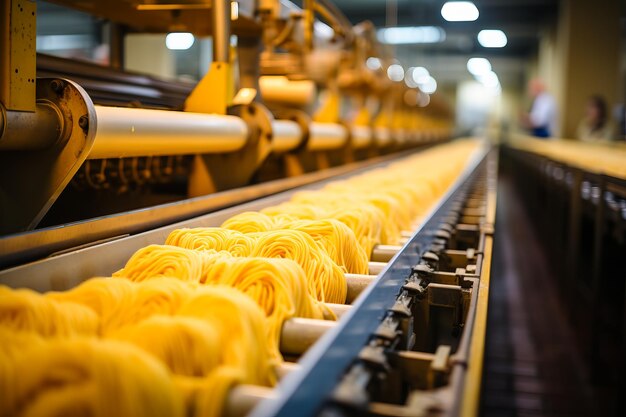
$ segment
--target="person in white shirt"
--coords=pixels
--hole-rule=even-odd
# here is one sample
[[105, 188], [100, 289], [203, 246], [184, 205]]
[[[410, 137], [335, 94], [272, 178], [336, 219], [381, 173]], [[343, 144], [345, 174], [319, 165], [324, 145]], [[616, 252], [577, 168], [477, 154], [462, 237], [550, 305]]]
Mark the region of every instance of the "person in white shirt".
[[528, 91], [533, 100], [532, 106], [530, 112], [523, 117], [522, 122], [525, 127], [530, 131], [532, 135], [537, 137], [548, 138], [552, 136], [556, 130], [557, 118], [557, 109], [555, 99], [551, 94], [547, 92], [544, 83], [539, 79], [535, 78], [530, 81], [528, 85]]

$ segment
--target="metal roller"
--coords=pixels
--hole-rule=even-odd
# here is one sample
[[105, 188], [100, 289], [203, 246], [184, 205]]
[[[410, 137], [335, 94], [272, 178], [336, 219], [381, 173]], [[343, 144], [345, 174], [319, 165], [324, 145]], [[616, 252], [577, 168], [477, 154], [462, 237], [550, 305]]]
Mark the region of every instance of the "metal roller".
[[303, 138], [303, 134], [300, 127], [296, 122], [288, 120], [274, 120], [272, 123], [272, 130], [273, 134], [272, 139], [272, 150], [275, 152], [286, 152], [295, 149], [301, 142]]
[[366, 147], [371, 143], [373, 136], [372, 129], [367, 126], [352, 126], [350, 131], [351, 135], [351, 143], [353, 148], [358, 149]]
[[307, 145], [307, 150], [312, 151], [321, 151], [341, 148], [348, 141], [348, 131], [343, 125], [335, 123], [326, 123], [312, 122], [309, 129], [309, 137]]
[[379, 126], [374, 129], [374, 139], [376, 144], [380, 147], [384, 147], [389, 145], [393, 143], [393, 139], [390, 131], [388, 128]]
[[241, 119], [235, 116], [156, 110], [95, 106], [97, 121], [96, 137], [88, 159], [95, 159], [129, 157], [233, 152], [242, 148], [246, 143], [248, 132], [247, 124]]
[[263, 100], [268, 103], [278, 103], [285, 105], [303, 107], [308, 105], [314, 100], [317, 90], [314, 82], [310, 80], [291, 80], [285, 76], [261, 76], [259, 79], [259, 84]]
[[336, 326], [337, 322], [331, 321], [302, 318], [293, 318], [284, 322], [282, 329], [280, 345], [280, 350], [283, 354], [300, 355], [304, 353], [310, 347], [328, 330]]

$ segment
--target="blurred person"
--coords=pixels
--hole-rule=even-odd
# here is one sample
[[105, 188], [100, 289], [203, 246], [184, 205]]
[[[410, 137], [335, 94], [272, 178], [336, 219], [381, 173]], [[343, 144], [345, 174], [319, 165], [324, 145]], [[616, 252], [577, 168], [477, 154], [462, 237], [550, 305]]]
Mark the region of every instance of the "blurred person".
[[528, 86], [528, 91], [530, 96], [533, 100], [530, 112], [522, 116], [522, 125], [527, 128], [533, 136], [544, 138], [548, 138], [555, 134], [557, 119], [557, 109], [555, 100], [551, 94], [547, 92], [545, 84], [539, 78], [534, 78], [529, 81]]
[[602, 96], [596, 95], [592, 95], [588, 100], [586, 108], [585, 116], [580, 122], [577, 129], [577, 138], [584, 141], [613, 140], [615, 133], [614, 128], [609, 119], [606, 102]]

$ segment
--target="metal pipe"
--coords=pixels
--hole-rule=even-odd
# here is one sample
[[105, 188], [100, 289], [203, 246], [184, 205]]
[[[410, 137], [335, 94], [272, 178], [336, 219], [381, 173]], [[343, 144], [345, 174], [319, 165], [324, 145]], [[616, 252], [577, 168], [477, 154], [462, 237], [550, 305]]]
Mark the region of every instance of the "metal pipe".
[[401, 248], [401, 246], [395, 245], [376, 245], [373, 249], [372, 253], [371, 260], [377, 262], [389, 262]]
[[358, 149], [366, 147], [371, 143], [372, 139], [372, 129], [367, 126], [351, 126], [351, 141], [352, 147]]
[[310, 80], [291, 80], [285, 76], [261, 76], [259, 79], [259, 86], [264, 102], [269, 103], [278, 103], [284, 105], [301, 107], [309, 105], [314, 100], [316, 93], [316, 86], [314, 82]]
[[301, 142], [303, 138], [302, 130], [296, 122], [288, 120], [274, 120], [272, 123], [272, 130], [273, 134], [272, 139], [272, 150], [275, 152], [285, 152], [296, 148]]
[[40, 150], [48, 148], [60, 140], [65, 136], [63, 117], [57, 108], [53, 104], [43, 101], [37, 103], [35, 112], [21, 111], [7, 111], [2, 108], [0, 112], [0, 150]]
[[384, 127], [376, 127], [374, 136], [375, 142], [379, 147], [384, 147], [390, 145], [393, 141], [390, 130], [388, 128]]
[[335, 123], [329, 123], [311, 122], [309, 130], [309, 137], [307, 145], [307, 150], [312, 151], [320, 151], [340, 148], [345, 144], [348, 138], [348, 131], [343, 125]]
[[324, 333], [335, 326], [337, 322], [331, 321], [302, 318], [292, 318], [284, 322], [282, 329], [280, 345], [280, 351], [284, 354], [301, 355], [319, 339]]
[[88, 159], [118, 158], [122, 157], [217, 153], [237, 151], [245, 145], [248, 133], [248, 127], [242, 119], [235, 116], [172, 111], [95, 106], [97, 118], [96, 138]]
[[358, 297], [361, 292], [375, 280], [376, 276], [360, 274], [346, 274], [347, 284], [347, 290], [346, 303], [351, 304]]
[[273, 389], [261, 386], [244, 384], [240, 384], [231, 388], [227, 396], [224, 406], [224, 416], [229, 417], [244, 417], [248, 415], [257, 404], [266, 399], [274, 398], [276, 394]]
[[213, 59], [214, 62], [230, 63], [230, 33], [231, 9], [230, 0], [213, 0], [211, 9], [212, 27], [212, 37]]

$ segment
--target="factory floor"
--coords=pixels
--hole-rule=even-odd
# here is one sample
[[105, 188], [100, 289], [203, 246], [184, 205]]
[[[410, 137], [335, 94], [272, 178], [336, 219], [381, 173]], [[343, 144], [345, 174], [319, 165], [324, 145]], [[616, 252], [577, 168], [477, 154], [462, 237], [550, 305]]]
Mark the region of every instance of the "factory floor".
[[501, 173], [498, 188], [498, 197], [494, 259], [490, 289], [488, 321], [480, 415], [485, 417], [534, 416], [598, 416], [607, 415], [599, 409], [591, 386], [588, 381], [589, 370], [575, 342], [575, 337], [556, 292], [549, 265], [522, 203], [506, 173]]

